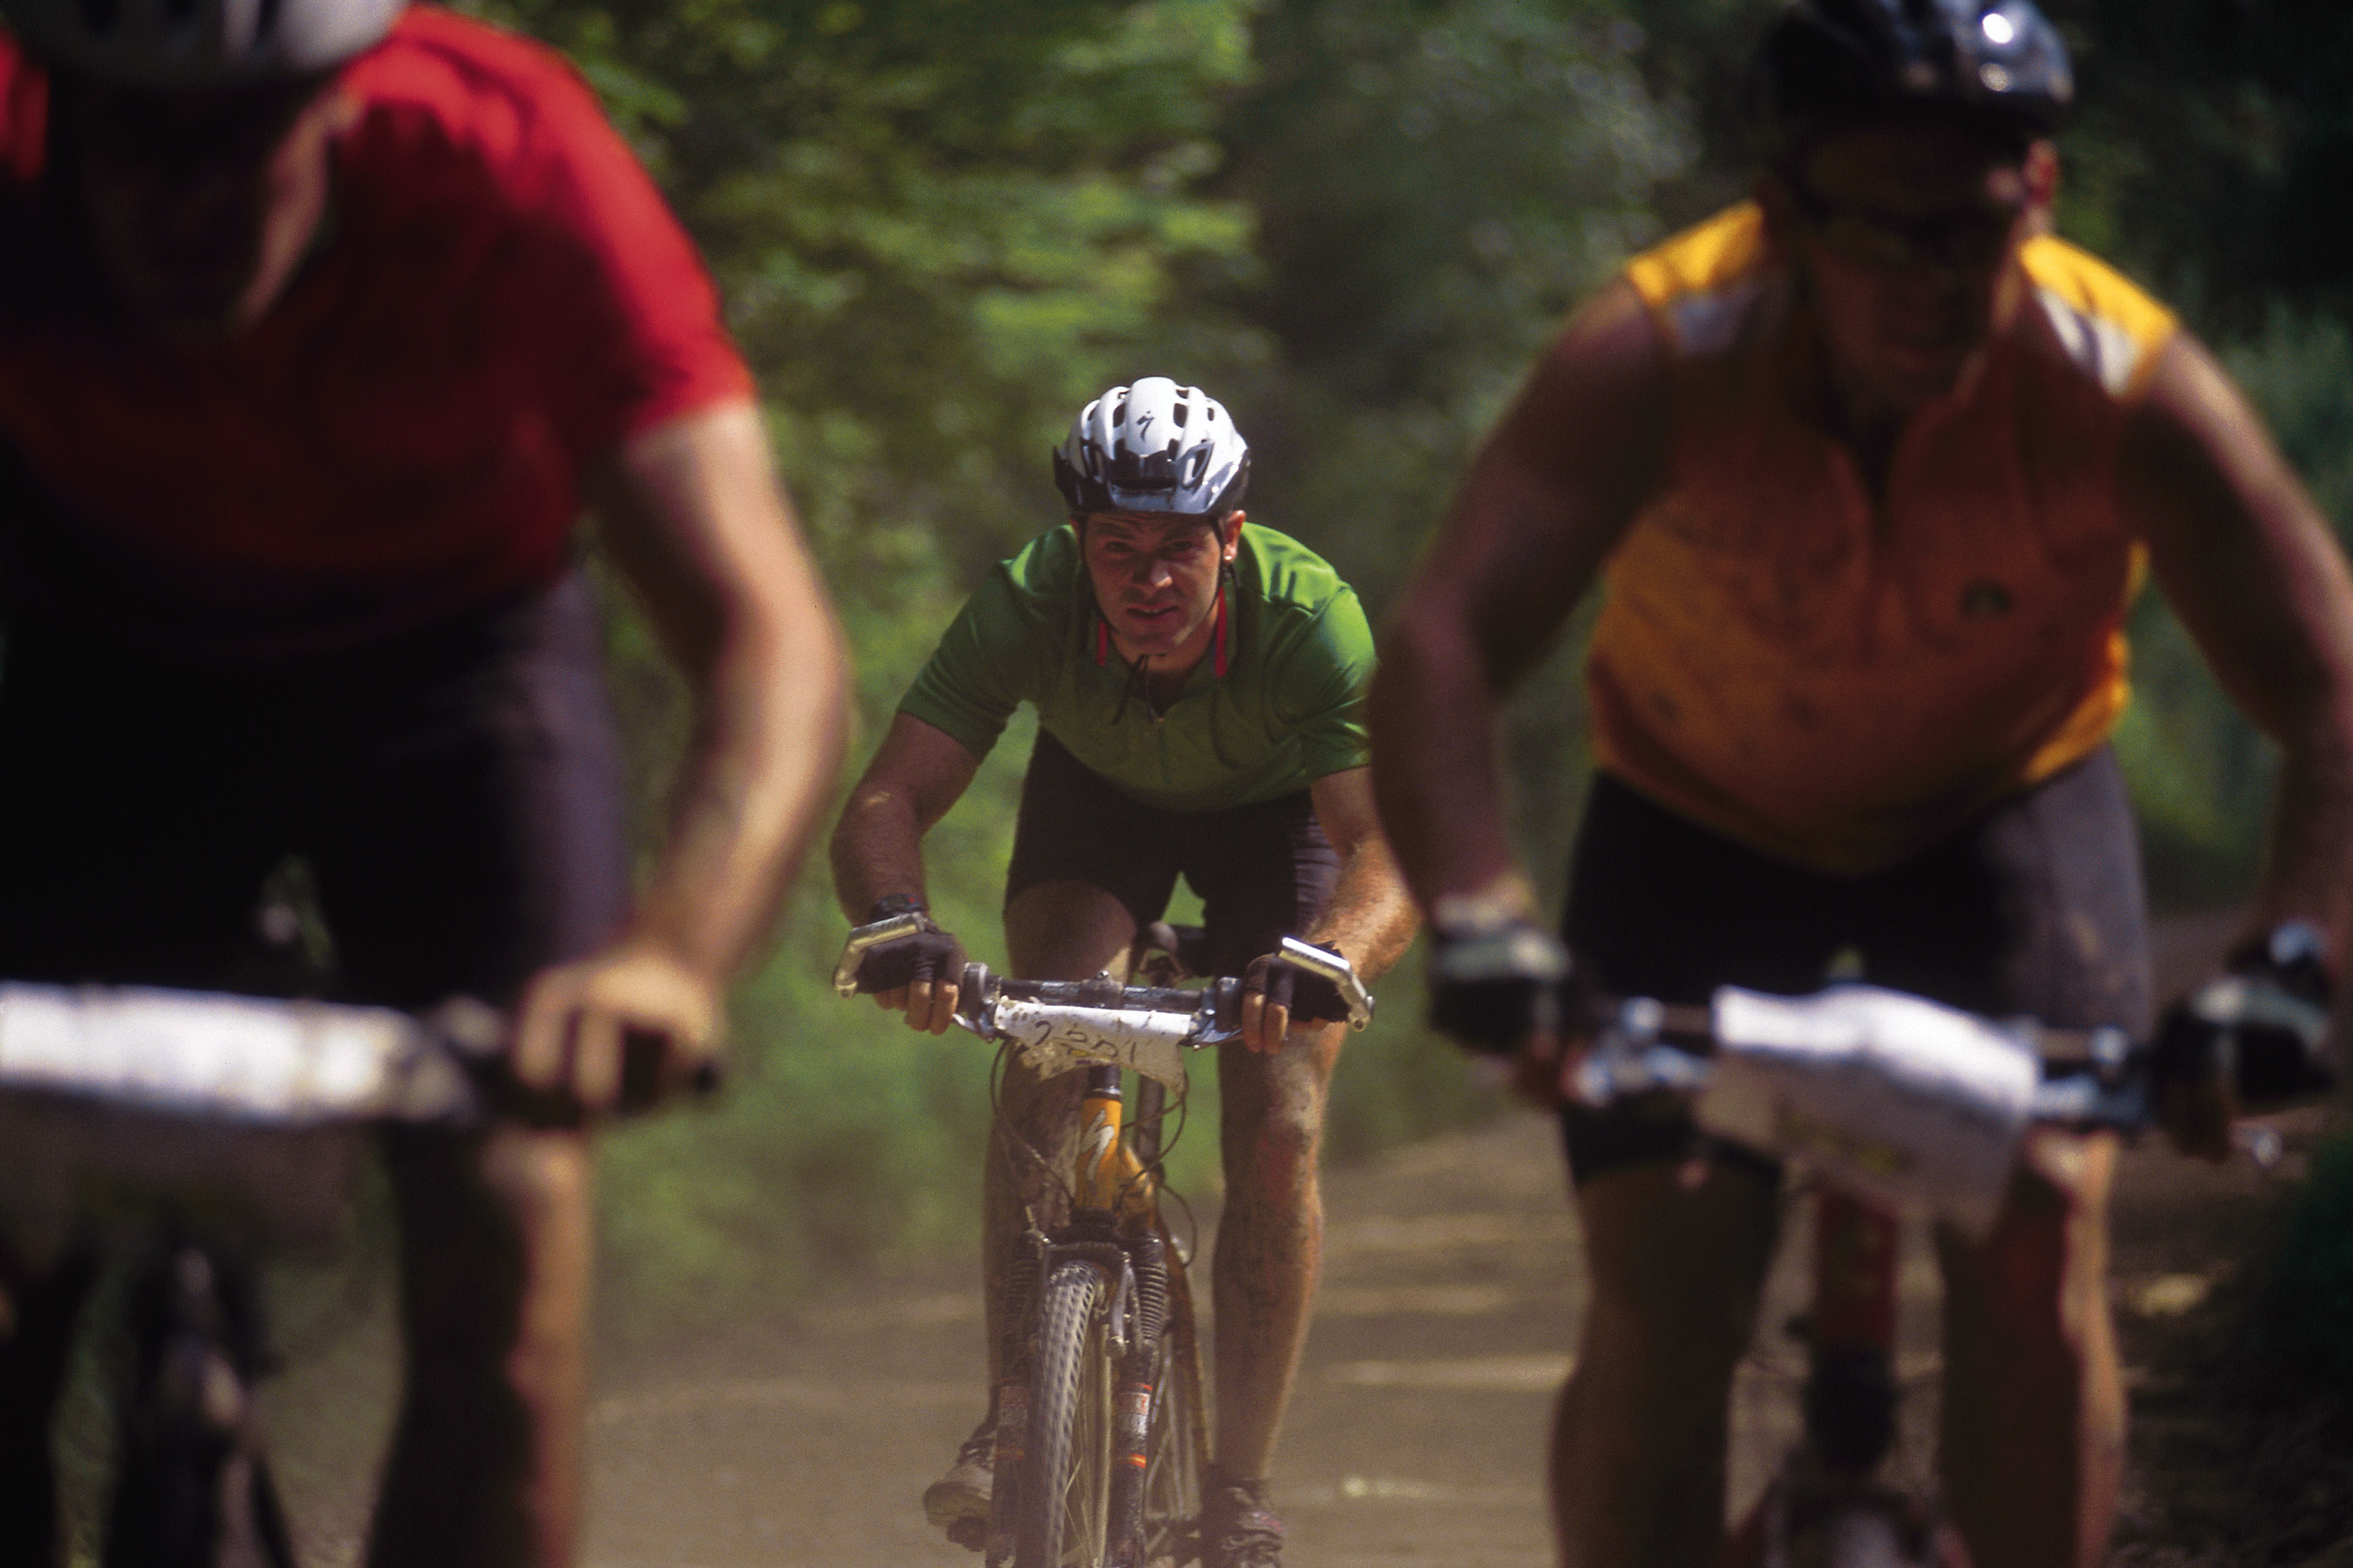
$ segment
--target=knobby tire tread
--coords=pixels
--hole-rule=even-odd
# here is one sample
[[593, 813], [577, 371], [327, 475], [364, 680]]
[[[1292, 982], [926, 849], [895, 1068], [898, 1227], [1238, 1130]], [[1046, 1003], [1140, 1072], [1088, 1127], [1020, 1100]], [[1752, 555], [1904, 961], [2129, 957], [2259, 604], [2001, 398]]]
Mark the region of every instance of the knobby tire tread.
[[[1105, 1472], [1109, 1462], [1106, 1410], [1098, 1414], [1090, 1445], [1075, 1441], [1083, 1417], [1082, 1405], [1091, 1389], [1108, 1389], [1111, 1371], [1096, 1322], [1106, 1281], [1095, 1265], [1068, 1260], [1054, 1268], [1041, 1293], [1031, 1391], [1030, 1428], [1015, 1545], [1014, 1568], [1063, 1568], [1068, 1500], [1073, 1477], [1083, 1467]], [[1102, 1477], [1081, 1477], [1091, 1487], [1101, 1485]]]

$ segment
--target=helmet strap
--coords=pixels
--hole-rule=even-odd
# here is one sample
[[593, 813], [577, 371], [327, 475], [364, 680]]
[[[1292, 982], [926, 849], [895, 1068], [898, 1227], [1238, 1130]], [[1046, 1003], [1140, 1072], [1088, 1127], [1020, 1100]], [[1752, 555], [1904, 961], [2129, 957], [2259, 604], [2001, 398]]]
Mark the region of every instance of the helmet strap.
[[1228, 674], [1230, 659], [1229, 626], [1226, 588], [1230, 574], [1229, 569], [1221, 566], [1217, 597], [1213, 612], [1214, 619], [1212, 651], [1212, 669], [1214, 678], [1222, 679]]

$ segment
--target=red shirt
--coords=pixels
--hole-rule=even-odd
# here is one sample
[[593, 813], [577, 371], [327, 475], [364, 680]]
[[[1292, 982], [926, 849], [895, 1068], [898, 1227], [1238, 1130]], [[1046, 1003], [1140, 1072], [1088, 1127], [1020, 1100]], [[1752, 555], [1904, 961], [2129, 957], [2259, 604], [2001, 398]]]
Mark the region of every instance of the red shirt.
[[752, 381], [720, 322], [716, 295], [690, 242], [579, 77], [550, 49], [438, 9], [417, 6], [342, 77], [358, 116], [336, 147], [331, 228], [286, 293], [255, 327], [219, 345], [174, 346], [120, 323], [98, 298], [42, 174], [47, 90], [39, 68], [0, 37], [0, 431], [65, 516], [0, 521], [24, 536], [33, 562], [54, 551], [112, 604], [185, 623], [207, 640], [262, 647], [348, 644], [427, 622], [551, 578], [565, 565], [582, 467], [630, 435], [684, 412], [750, 395]]

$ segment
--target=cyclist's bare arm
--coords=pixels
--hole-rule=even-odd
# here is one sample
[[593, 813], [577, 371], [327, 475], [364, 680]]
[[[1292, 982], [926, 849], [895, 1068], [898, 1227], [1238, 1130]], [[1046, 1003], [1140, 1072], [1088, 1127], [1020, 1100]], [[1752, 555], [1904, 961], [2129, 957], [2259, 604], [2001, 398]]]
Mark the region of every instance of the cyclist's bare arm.
[[2341, 972], [2353, 907], [2353, 579], [2327, 524], [2269, 438], [2259, 419], [2206, 351], [2185, 332], [2169, 342], [2119, 447], [2120, 489], [2131, 518], [2146, 537], [2157, 579], [2227, 692], [2284, 753], [2266, 863], [2253, 914], [2255, 931], [2290, 920], [2306, 920], [2330, 936]]
[[1499, 697], [1539, 658], [1663, 473], [1669, 426], [1665, 365], [1647, 309], [1621, 279], [1580, 310], [1482, 449], [1383, 636], [1373, 696], [1377, 787], [1382, 822], [1406, 879], [1425, 907], [1448, 895], [1484, 895], [1525, 905], [1527, 895], [1513, 867], [1495, 749]]
[[[935, 727], [903, 713], [896, 715], [883, 742], [853, 789], [834, 832], [830, 849], [838, 901], [853, 926], [864, 921], [876, 900], [893, 894], [925, 899], [921, 840], [965, 793], [977, 771], [979, 760], [961, 743]], [[876, 994], [882, 1006], [906, 1012], [910, 1026], [938, 1034], [949, 1026], [959, 994], [955, 984], [920, 982], [912, 986]]]
[[[1306, 941], [1341, 952], [1361, 980], [1368, 983], [1388, 970], [1409, 945], [1418, 921], [1415, 909], [1380, 828], [1368, 766], [1326, 775], [1310, 784], [1311, 801], [1320, 825], [1340, 860], [1340, 873], [1324, 912], [1303, 935]], [[1241, 1002], [1241, 1037], [1250, 1047], [1266, 1052], [1279, 1048], [1290, 1026], [1287, 1007], [1267, 1007], [1262, 994], [1250, 994]]]
[[667, 843], [624, 932], [598, 954], [541, 973], [525, 991], [517, 1019], [516, 1070], [530, 1083], [570, 1086], [588, 1105], [607, 1105], [617, 1096], [623, 1032], [638, 1030], [667, 1041], [666, 1079], [678, 1080], [712, 1048], [721, 1023], [724, 983], [766, 930], [776, 900], [811, 840], [839, 763], [846, 723], [845, 658], [839, 627], [773, 469], [758, 411], [747, 400], [685, 415], [637, 436], [584, 474], [584, 492], [598, 515], [603, 537], [694, 691], [697, 720]]

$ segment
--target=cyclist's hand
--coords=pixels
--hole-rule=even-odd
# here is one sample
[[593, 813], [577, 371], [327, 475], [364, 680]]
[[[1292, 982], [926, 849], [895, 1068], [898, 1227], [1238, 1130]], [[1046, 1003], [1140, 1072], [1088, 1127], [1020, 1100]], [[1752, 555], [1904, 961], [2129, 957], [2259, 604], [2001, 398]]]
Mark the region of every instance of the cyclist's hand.
[[[1274, 952], [1254, 958], [1244, 973], [1241, 1003], [1242, 1037], [1248, 1047], [1265, 1053], [1280, 1050], [1293, 1024], [1346, 1022], [1349, 1013], [1335, 984], [1325, 978], [1301, 969]], [[1324, 946], [1321, 950], [1340, 956], [1337, 949]]]
[[925, 910], [910, 900], [895, 898], [880, 900], [869, 916], [871, 923], [912, 912], [920, 921], [916, 933], [875, 946], [866, 952], [857, 973], [859, 990], [874, 994], [881, 1007], [904, 1013], [910, 1027], [937, 1035], [950, 1027], [959, 998], [966, 955], [960, 942], [932, 921]]
[[516, 1009], [512, 1061], [515, 1077], [530, 1090], [571, 1098], [591, 1112], [610, 1110], [627, 1099], [651, 1100], [692, 1080], [713, 1059], [720, 1041], [724, 1006], [720, 984], [656, 942], [632, 937], [586, 959], [542, 970], [528, 984]]
[[1532, 919], [1515, 917], [1470, 925], [1435, 927], [1430, 949], [1429, 984], [1431, 1026], [1466, 1049], [1487, 1055], [1559, 1054], [1564, 994], [1574, 972], [1568, 953], [1556, 936]]
[[2160, 1116], [2182, 1151], [2221, 1161], [2232, 1152], [2231, 1126], [2246, 1104], [2260, 1109], [2325, 1092], [2337, 1082], [2337, 1071], [2327, 1042], [2332, 986], [2323, 940], [2311, 926], [2294, 921], [2247, 943], [2232, 955], [2227, 973], [2172, 1005], [2157, 1032], [2155, 1072]]

